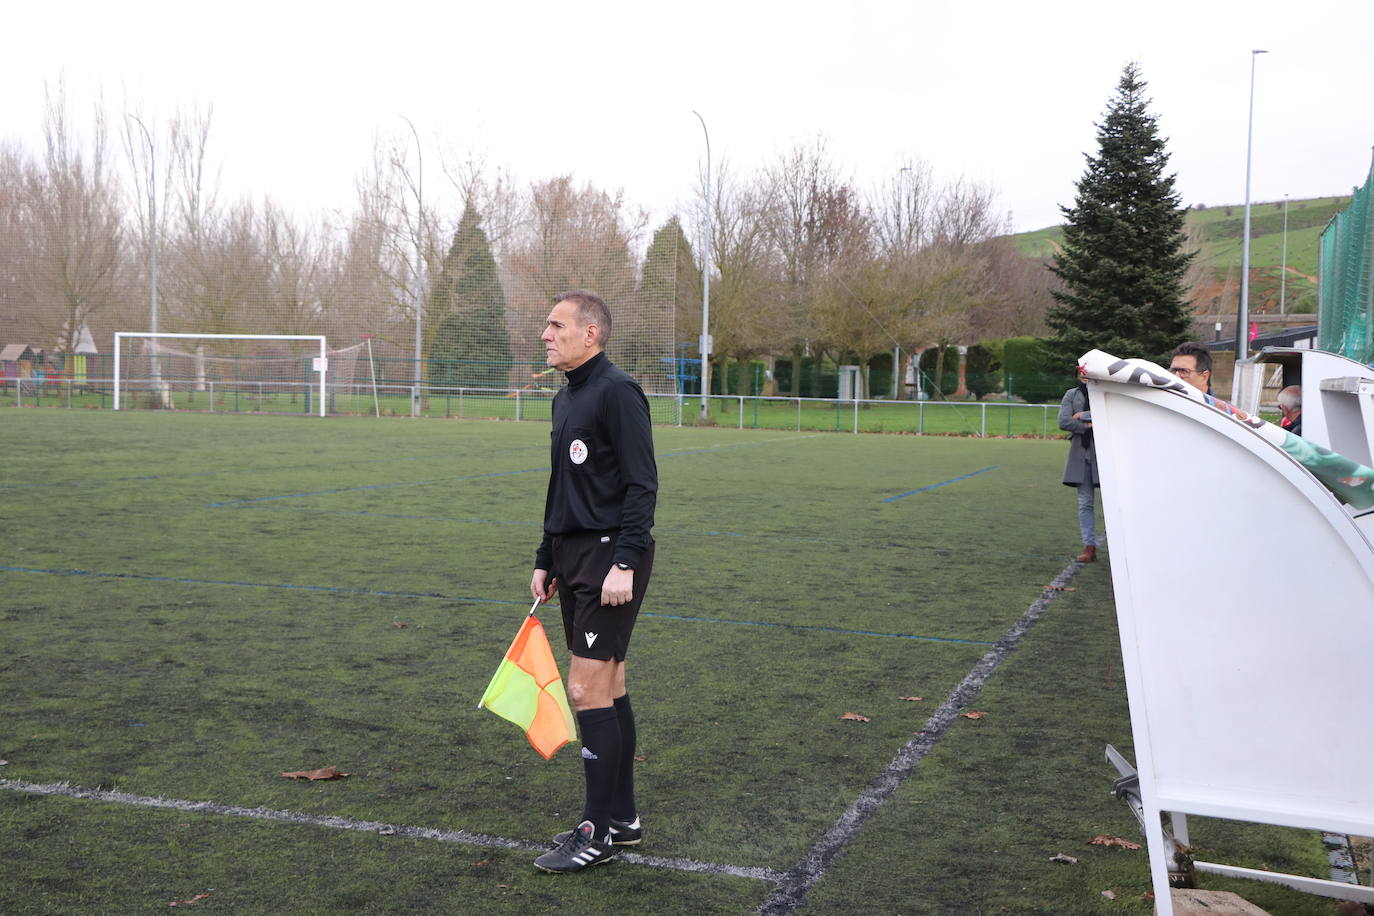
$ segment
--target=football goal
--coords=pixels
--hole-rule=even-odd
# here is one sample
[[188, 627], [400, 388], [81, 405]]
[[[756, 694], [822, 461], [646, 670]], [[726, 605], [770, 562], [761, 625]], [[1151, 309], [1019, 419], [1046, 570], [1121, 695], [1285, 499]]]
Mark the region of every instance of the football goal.
[[188, 401], [203, 397], [208, 409], [245, 410], [268, 412], [317, 412], [320, 417], [326, 416], [329, 357], [325, 335], [231, 334], [207, 334], [156, 332], [118, 332], [114, 333], [113, 409], [136, 407], [172, 408], [180, 397]]

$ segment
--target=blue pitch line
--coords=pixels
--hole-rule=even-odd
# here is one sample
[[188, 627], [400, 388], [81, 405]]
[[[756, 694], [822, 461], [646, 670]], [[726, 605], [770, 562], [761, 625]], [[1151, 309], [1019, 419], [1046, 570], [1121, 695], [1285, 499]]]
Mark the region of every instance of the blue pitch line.
[[997, 469], [997, 466], [991, 466], [935, 484], [905, 492], [897, 495], [885, 498], [881, 502], [890, 502], [918, 493], [930, 490], [967, 479], [989, 471]]
[[[341, 493], [403, 487], [424, 486], [470, 480], [544, 472], [548, 471], [549, 467], [541, 467], [443, 478], [421, 481], [373, 484], [252, 498], [207, 504], [207, 508], [220, 508], [323, 495], [336, 495]], [[761, 445], [780, 440], [768, 440], [760, 443], [743, 443], [682, 451], [672, 451], [659, 456], [660, 460], [707, 452]], [[152, 477], [140, 479], [157, 479]]]
[[305, 585], [281, 583], [263, 583], [227, 580], [219, 580], [127, 573], [114, 573], [75, 569], [64, 570], [21, 567], [0, 565], [0, 571], [34, 573], [68, 576], [77, 576], [186, 584], [225, 586], [308, 591], [328, 593], [390, 598], [419, 598], [448, 600], [458, 602], [525, 606], [527, 602], [466, 596], [445, 595], [440, 593], [410, 593], [332, 586]]
[[547, 468], [537, 468], [450, 477], [431, 480], [374, 484], [279, 495], [258, 497], [206, 504], [208, 508], [219, 508], [322, 495], [331, 495], [350, 492], [421, 486], [460, 481], [517, 475], [549, 470]]
[[297, 513], [334, 515], [339, 516], [361, 516], [395, 520], [445, 522], [472, 524], [486, 524], [509, 527], [542, 528], [542, 523], [538, 522], [425, 515], [417, 514], [389, 513], [364, 510], [345, 510], [298, 507], [255, 506], [252, 508], [269, 509]]
[[985, 646], [995, 645], [992, 641], [973, 640], [944, 637], [889, 633], [847, 629], [827, 626], [792, 624], [752, 621], [745, 621], [658, 613], [642, 612], [640, 616], [679, 620], [683, 621], [812, 631], [849, 635], [865, 636]]
[[[361, 588], [220, 580], [127, 573], [114, 573], [77, 569], [48, 569], [0, 565], [0, 571], [171, 583], [307, 591], [334, 594], [389, 598], [436, 599], [465, 603], [527, 606], [525, 601], [449, 595], [438, 593], [416, 593], [374, 590]], [[941, 637], [886, 633], [821, 626], [733, 620], [646, 612], [640, 616], [695, 622], [826, 632], [839, 634], [992, 646], [990, 642]]]
[[[902, 550], [912, 552], [931, 551], [952, 553], [956, 551], [966, 553], [970, 551], [954, 547], [934, 545], [914, 545], [906, 542], [858, 544], [851, 539], [830, 538], [815, 536], [762, 534], [718, 530], [680, 529], [655, 526], [655, 533], [660, 536], [708, 538], [719, 537], [759, 541], [780, 541], [792, 543], [827, 544], [861, 547], [866, 550]], [[257, 505], [250, 507], [259, 510], [273, 510], [297, 513], [376, 518], [394, 520], [439, 522], [524, 528], [541, 528], [540, 522], [398, 513], [390, 513], [360, 510], [327, 509], [308, 507], [285, 507]], [[1001, 550], [977, 549], [973, 553], [991, 557], [1040, 560], [1061, 559], [1060, 555], [1027, 554]]]
[[18, 484], [0, 484], [0, 491], [55, 487], [98, 485], [114, 483], [182, 479], [228, 475], [245, 475], [307, 469], [312, 470], [326, 469], [374, 464], [388, 464], [407, 461], [450, 460], [457, 458], [479, 457], [506, 452], [522, 451], [545, 447], [538, 445], [495, 449], [488, 452], [457, 452], [338, 462], [323, 464], [316, 463], [259, 467], [218, 469], [209, 471], [159, 474], [104, 478], [90, 478], [64, 481]]
[[[712, 446], [698, 448], [674, 450], [656, 456], [661, 459], [693, 455], [703, 453], [750, 447], [755, 447], [782, 441], [797, 441], [794, 439], [770, 439], [757, 442], [751, 442]], [[817, 438], [820, 434], [797, 437], [801, 439]]]

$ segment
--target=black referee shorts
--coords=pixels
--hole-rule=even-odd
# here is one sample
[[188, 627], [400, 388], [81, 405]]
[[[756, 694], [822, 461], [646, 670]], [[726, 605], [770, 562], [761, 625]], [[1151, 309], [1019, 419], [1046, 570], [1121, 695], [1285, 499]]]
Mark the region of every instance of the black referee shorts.
[[574, 656], [592, 659], [624, 661], [633, 628], [652, 573], [654, 546], [652, 540], [634, 572], [631, 602], [612, 607], [601, 603], [602, 585], [614, 562], [616, 533], [587, 532], [567, 535], [555, 535], [552, 539], [552, 566], [556, 575], [567, 646]]

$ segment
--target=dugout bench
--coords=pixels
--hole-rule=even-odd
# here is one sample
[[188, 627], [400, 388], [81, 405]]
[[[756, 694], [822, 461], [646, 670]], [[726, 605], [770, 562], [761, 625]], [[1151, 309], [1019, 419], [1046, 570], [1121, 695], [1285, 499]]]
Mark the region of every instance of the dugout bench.
[[[1308, 470], [1251, 428], [1212, 406], [1161, 388], [1089, 378], [1088, 382], [1137, 769], [1120, 759], [1117, 791], [1132, 802], [1145, 832], [1158, 913], [1171, 916], [1170, 870], [1177, 870], [1172, 842], [1188, 843], [1187, 814], [1374, 836], [1374, 733], [1363, 716], [1374, 642], [1374, 549], [1363, 526]], [[1281, 882], [1337, 898], [1374, 902], [1374, 888], [1195, 861], [1197, 870]]]

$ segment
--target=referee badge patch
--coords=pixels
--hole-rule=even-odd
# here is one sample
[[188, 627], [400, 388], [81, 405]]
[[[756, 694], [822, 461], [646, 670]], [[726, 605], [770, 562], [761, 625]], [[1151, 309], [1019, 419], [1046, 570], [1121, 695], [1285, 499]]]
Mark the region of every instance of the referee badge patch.
[[584, 442], [580, 439], [574, 439], [569, 446], [569, 456], [572, 462], [576, 465], [581, 465], [587, 460], [588, 454], [588, 449]]

